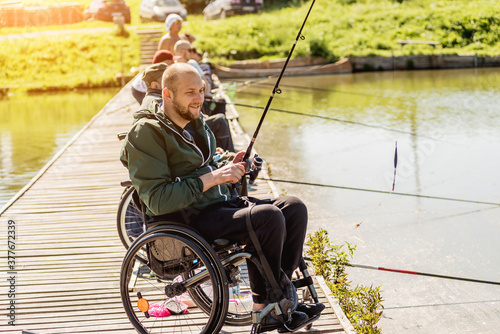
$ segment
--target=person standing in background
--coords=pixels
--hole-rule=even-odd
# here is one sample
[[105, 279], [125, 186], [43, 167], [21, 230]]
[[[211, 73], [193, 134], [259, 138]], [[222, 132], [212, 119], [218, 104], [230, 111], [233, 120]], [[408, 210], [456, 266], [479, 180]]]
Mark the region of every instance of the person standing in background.
[[179, 15], [175, 14], [171, 14], [167, 16], [165, 21], [167, 32], [161, 39], [158, 46], [158, 50], [167, 50], [174, 53], [174, 47], [176, 43], [180, 40], [184, 40], [190, 43], [195, 42], [195, 37], [188, 33], [179, 34], [182, 28], [182, 24], [183, 20]]

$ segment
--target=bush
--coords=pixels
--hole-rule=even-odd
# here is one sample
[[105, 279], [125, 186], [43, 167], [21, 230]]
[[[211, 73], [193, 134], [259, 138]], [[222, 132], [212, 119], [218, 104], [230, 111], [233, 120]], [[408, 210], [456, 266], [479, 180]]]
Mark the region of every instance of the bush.
[[324, 36], [320, 36], [316, 38], [313, 38], [309, 43], [311, 56], [318, 57], [322, 57], [326, 59], [328, 59], [332, 58], [332, 54], [328, 47], [326, 40], [322, 37]]
[[372, 286], [368, 287], [358, 285], [353, 289], [350, 287], [352, 282], [347, 279], [346, 267], [349, 266], [349, 261], [352, 257], [356, 246], [346, 243], [348, 249], [344, 249], [344, 245], [335, 245], [330, 242], [327, 231], [323, 229], [320, 229], [312, 235], [308, 234], [307, 243], [308, 249], [306, 253], [312, 260], [316, 274], [323, 276], [333, 295], [338, 299], [342, 309], [358, 333], [381, 333], [381, 329], [376, 326], [382, 315], [383, 309], [381, 292], [380, 287], [373, 288]]

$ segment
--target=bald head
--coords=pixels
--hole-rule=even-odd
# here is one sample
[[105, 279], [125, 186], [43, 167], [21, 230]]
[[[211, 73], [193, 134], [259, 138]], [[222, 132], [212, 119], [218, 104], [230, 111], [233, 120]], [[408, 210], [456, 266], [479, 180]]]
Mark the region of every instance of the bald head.
[[197, 70], [192, 66], [186, 63], [176, 63], [167, 67], [167, 68], [163, 74], [162, 81], [162, 89], [167, 88], [175, 93], [178, 87], [178, 83], [183, 77], [194, 73], [199, 77]]
[[180, 56], [181, 56], [183, 51], [185, 50], [189, 50], [191, 49], [191, 45], [189, 41], [184, 40], [180, 40], [176, 42], [174, 46], [174, 51], [175, 55]]
[[163, 103], [162, 108], [168, 118], [179, 127], [184, 128], [190, 122], [200, 117], [201, 109], [204, 99], [204, 92], [205, 88], [202, 80], [196, 69], [191, 65], [184, 63], [177, 63], [167, 67], [163, 75], [162, 82], [163, 90], [162, 88]]

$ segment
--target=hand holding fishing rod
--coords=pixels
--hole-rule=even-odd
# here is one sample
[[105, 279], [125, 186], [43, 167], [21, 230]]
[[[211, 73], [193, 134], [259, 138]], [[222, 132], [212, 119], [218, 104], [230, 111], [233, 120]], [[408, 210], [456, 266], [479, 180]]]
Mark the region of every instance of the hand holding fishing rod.
[[244, 180], [245, 176], [249, 175], [249, 184], [253, 184], [257, 178], [259, 173], [262, 168], [262, 163], [263, 165], [264, 160], [256, 154], [254, 156], [252, 160], [248, 159], [243, 161], [243, 157], [246, 151], [241, 151], [235, 156], [232, 162], [236, 164], [244, 161], [245, 172], [241, 178], [237, 183], [231, 184], [233, 193], [236, 197], [238, 195], [237, 188], [240, 188], [242, 180]]

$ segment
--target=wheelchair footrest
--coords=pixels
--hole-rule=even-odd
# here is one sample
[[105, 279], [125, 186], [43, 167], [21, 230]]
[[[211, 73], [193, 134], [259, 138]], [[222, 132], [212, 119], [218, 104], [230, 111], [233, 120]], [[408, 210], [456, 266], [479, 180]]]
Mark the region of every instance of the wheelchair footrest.
[[301, 279], [293, 280], [292, 282], [296, 289], [303, 287], [309, 286], [314, 284], [312, 277], [309, 276]]

